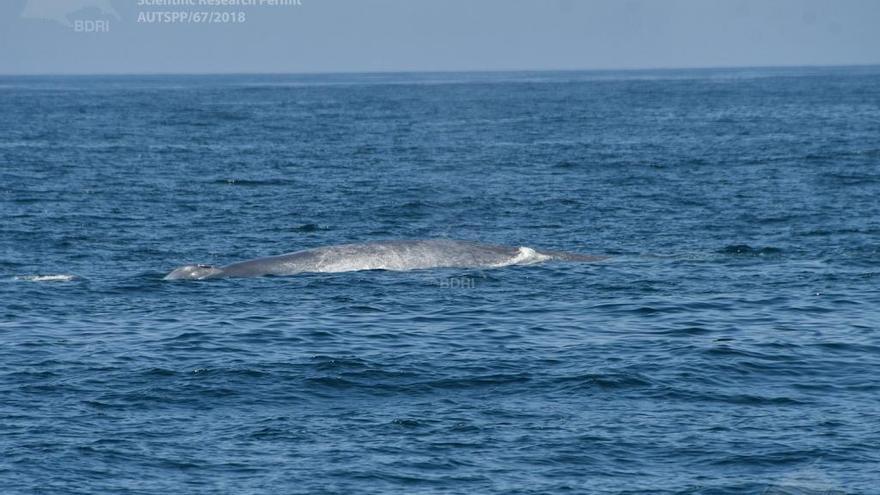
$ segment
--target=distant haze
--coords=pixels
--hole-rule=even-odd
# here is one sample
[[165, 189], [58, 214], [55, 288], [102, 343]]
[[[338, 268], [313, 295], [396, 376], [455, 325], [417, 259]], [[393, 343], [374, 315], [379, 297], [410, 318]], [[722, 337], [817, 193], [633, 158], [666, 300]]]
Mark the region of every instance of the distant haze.
[[173, 0], [3, 0], [0, 4], [0, 74], [87, 73], [160, 73], [331, 72], [567, 69], [880, 64], [880, 1], [872, 0], [308, 0], [280, 2], [288, 5], [259, 5], [267, 0], [244, 1], [242, 5], [215, 5]]

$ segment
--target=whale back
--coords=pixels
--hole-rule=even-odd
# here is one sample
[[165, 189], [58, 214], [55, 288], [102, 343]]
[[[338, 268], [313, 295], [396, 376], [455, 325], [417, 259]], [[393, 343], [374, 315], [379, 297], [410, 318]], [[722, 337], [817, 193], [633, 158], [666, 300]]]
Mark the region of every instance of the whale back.
[[199, 264], [195, 264], [193, 265], [185, 265], [174, 270], [164, 277], [165, 280], [199, 280], [221, 276], [222, 272], [223, 271], [211, 265]]
[[329, 273], [368, 270], [381, 270], [402, 271], [418, 269], [445, 267], [493, 267], [516, 263], [520, 254], [520, 248], [479, 244], [465, 241], [441, 240], [403, 240], [327, 246], [230, 264], [222, 267], [225, 276], [290, 275], [303, 272], [318, 272]]
[[207, 265], [188, 265], [172, 271], [165, 279], [199, 279], [225, 277], [252, 277], [268, 275], [284, 276], [305, 272], [329, 273], [368, 270], [381, 270], [402, 271], [433, 268], [495, 268], [512, 265], [525, 265], [550, 260], [583, 262], [596, 261], [604, 258], [573, 253], [553, 251], [537, 251], [531, 248], [484, 244], [468, 241], [438, 239], [434, 240], [401, 240], [327, 246], [234, 263], [217, 268]]
[[428, 241], [392, 241], [334, 246], [321, 250], [318, 254], [317, 267], [318, 271], [333, 272], [378, 269], [399, 271], [440, 267], [481, 267], [501, 263], [514, 257], [517, 252], [516, 248], [485, 245], [462, 241], [440, 240]]

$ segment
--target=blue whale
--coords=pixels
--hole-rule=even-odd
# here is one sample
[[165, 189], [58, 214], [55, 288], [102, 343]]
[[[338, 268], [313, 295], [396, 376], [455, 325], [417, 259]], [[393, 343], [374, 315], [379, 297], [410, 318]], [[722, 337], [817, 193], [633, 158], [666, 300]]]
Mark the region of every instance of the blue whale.
[[183, 266], [171, 271], [164, 280], [197, 280], [230, 277], [284, 276], [307, 272], [323, 272], [328, 273], [378, 269], [397, 271], [434, 268], [494, 268], [515, 265], [526, 265], [551, 260], [579, 262], [590, 262], [602, 260], [607, 257], [555, 251], [540, 251], [526, 247], [513, 247], [447, 239], [432, 240], [401, 240], [335, 245], [303, 250], [290, 253], [238, 262], [219, 267], [200, 264]]

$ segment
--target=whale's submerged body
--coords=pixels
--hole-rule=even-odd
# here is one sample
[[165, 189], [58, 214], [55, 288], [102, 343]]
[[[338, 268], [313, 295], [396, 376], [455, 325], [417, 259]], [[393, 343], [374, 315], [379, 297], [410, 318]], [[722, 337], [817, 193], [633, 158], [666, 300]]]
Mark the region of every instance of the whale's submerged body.
[[606, 257], [554, 251], [539, 251], [526, 247], [512, 247], [446, 239], [440, 240], [409, 240], [376, 242], [328, 246], [239, 262], [219, 267], [208, 265], [187, 265], [174, 270], [166, 276], [165, 280], [192, 279], [196, 280], [227, 277], [254, 277], [270, 275], [281, 276], [307, 272], [341, 272], [377, 269], [399, 271], [433, 268], [494, 268], [512, 265], [524, 265], [550, 260], [590, 262], [600, 260]]

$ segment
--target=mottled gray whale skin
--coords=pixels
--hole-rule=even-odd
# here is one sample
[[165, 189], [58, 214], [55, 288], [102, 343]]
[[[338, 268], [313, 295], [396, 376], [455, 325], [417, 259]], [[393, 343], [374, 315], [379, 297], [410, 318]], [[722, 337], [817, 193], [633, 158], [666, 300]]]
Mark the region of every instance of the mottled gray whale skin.
[[530, 248], [482, 244], [468, 241], [442, 239], [438, 240], [400, 240], [337, 245], [304, 250], [286, 254], [238, 262], [219, 267], [208, 265], [188, 265], [175, 269], [166, 276], [164, 280], [197, 280], [230, 277], [256, 277], [269, 275], [284, 276], [307, 272], [340, 272], [377, 269], [399, 271], [433, 268], [493, 268], [521, 264], [531, 264], [549, 260], [585, 262], [599, 261], [606, 257], [554, 251], [537, 251]]

